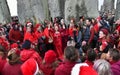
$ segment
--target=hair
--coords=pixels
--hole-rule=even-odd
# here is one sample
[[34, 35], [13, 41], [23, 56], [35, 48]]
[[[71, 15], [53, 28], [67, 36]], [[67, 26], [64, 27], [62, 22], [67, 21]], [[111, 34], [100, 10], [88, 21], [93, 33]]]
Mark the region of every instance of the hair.
[[22, 45], [22, 48], [25, 49], [30, 49], [31, 47], [31, 42], [29, 40], [25, 40]]
[[90, 18], [86, 18], [86, 20], [87, 20], [91, 23], [92, 23], [92, 19]]
[[97, 71], [98, 75], [112, 75], [111, 68], [110, 70], [110, 65], [106, 60], [102, 59], [98, 59], [98, 60], [94, 62], [93, 68]]
[[92, 49], [91, 49], [87, 51], [87, 59], [90, 61], [94, 61], [95, 60], [97, 56], [96, 52]]
[[78, 51], [75, 47], [71, 46], [67, 46], [64, 51], [64, 55], [66, 59], [72, 62], [73, 62], [77, 61], [79, 56]]
[[0, 52], [3, 52], [3, 54], [2, 58], [6, 57], [7, 52], [3, 46], [1, 44], [0, 47]]
[[9, 63], [10, 64], [12, 65], [18, 63], [20, 60], [20, 55], [15, 52], [15, 50], [11, 50], [8, 52], [8, 56], [6, 57], [10, 60], [8, 61]]
[[120, 54], [118, 50], [116, 49], [109, 49], [110, 56], [110, 58], [111, 56], [113, 61], [118, 61], [120, 58]]

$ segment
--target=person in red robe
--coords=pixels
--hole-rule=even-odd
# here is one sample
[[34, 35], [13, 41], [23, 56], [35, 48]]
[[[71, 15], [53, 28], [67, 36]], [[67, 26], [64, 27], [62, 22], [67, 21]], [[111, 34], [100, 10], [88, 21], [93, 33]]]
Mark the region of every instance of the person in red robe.
[[55, 71], [55, 75], [71, 75], [71, 73], [72, 69], [77, 62], [79, 58], [79, 53], [77, 49], [72, 46], [67, 46], [64, 51], [64, 56], [65, 56], [64, 58], [64, 62], [63, 62], [57, 67]]
[[62, 42], [61, 35], [59, 31], [59, 28], [57, 24], [54, 24], [55, 32], [54, 31], [53, 41], [55, 48], [56, 53], [57, 52], [59, 58], [62, 59], [63, 57], [62, 46]]
[[0, 45], [0, 75], [1, 75], [2, 69], [3, 71], [4, 66], [6, 63], [7, 62], [6, 57], [6, 51], [4, 47]]
[[108, 30], [103, 28], [103, 29], [100, 30], [99, 35], [99, 41], [98, 39], [99, 47], [99, 52], [106, 53], [107, 53], [109, 48], [108, 49], [109, 45], [108, 42], [107, 37], [109, 33]]
[[29, 40], [34, 46], [37, 45], [37, 38], [35, 34], [30, 27], [27, 27], [27, 30], [24, 36], [24, 41], [27, 40]]
[[63, 53], [65, 48], [67, 46], [68, 36], [68, 30], [65, 23], [64, 24], [64, 19], [61, 19], [61, 26], [60, 31], [62, 38], [62, 47]]
[[37, 49], [37, 50], [41, 56], [43, 58], [46, 51], [46, 46], [45, 42], [46, 38], [44, 33], [43, 30], [42, 26], [40, 24], [36, 24], [36, 29], [35, 34], [38, 40]]
[[20, 55], [22, 63], [23, 62], [24, 62], [31, 58], [34, 58], [37, 62], [39, 67], [39, 69], [42, 62], [42, 59], [38, 53], [33, 49], [31, 47], [31, 42], [29, 40], [25, 40], [23, 44], [22, 45], [22, 50]]
[[44, 34], [46, 39], [45, 40], [47, 41], [45, 41], [47, 49], [48, 50], [52, 49], [53, 50], [54, 50], [53, 41], [53, 35], [54, 31], [52, 27], [53, 27], [52, 24], [52, 22], [49, 22], [44, 30]]
[[2, 30], [0, 30], [0, 45], [2, 45], [5, 49], [7, 52], [10, 48], [10, 45], [7, 39], [4, 31]]
[[22, 75], [21, 66], [22, 64], [20, 60], [20, 50], [14, 49], [13, 49], [9, 51], [7, 56], [8, 60], [8, 61], [5, 65], [2, 71], [2, 75]]
[[41, 66], [41, 70], [43, 71], [44, 75], [54, 75], [55, 70], [58, 66], [59, 62], [57, 59], [57, 57], [56, 53], [52, 50], [48, 50], [45, 54], [45, 56], [43, 60], [43, 62]]
[[10, 28], [9, 35], [9, 39], [11, 43], [13, 43], [22, 42], [23, 40], [23, 36], [19, 29], [19, 26], [17, 24], [13, 24], [13, 28], [11, 30]]
[[40, 24], [36, 24], [36, 28], [35, 31], [36, 29], [35, 34], [37, 39], [42, 38], [40, 37], [44, 37], [45, 39], [45, 37], [42, 26]]

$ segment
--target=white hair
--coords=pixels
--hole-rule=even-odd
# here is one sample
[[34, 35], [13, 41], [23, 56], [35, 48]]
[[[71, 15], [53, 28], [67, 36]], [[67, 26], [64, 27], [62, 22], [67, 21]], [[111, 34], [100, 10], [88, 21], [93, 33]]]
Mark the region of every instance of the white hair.
[[111, 68], [110, 70], [110, 65], [107, 61], [103, 59], [98, 59], [100, 60], [95, 61], [93, 67], [98, 73], [98, 75], [112, 75]]

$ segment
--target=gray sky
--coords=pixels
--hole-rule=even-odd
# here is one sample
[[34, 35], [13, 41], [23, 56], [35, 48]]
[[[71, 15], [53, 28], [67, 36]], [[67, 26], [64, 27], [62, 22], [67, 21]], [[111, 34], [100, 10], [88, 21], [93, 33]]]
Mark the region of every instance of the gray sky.
[[[17, 14], [17, 1], [15, 0], [7, 0], [10, 10], [11, 16], [16, 16]], [[103, 0], [98, 0], [99, 2], [99, 9], [98, 7], [99, 11], [102, 4], [103, 4]], [[114, 0], [116, 1], [118, 0]], [[116, 2], [115, 1], [115, 3], [116, 3]], [[115, 6], [115, 8], [116, 8], [116, 7]]]

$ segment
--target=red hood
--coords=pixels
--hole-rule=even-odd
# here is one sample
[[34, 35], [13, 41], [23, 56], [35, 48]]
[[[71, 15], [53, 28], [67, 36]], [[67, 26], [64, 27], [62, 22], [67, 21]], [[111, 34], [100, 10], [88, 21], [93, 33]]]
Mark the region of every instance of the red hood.
[[36, 52], [33, 50], [24, 50], [26, 49], [22, 50], [20, 55], [21, 57], [21, 59], [23, 62], [30, 58], [33, 54], [34, 53]]

